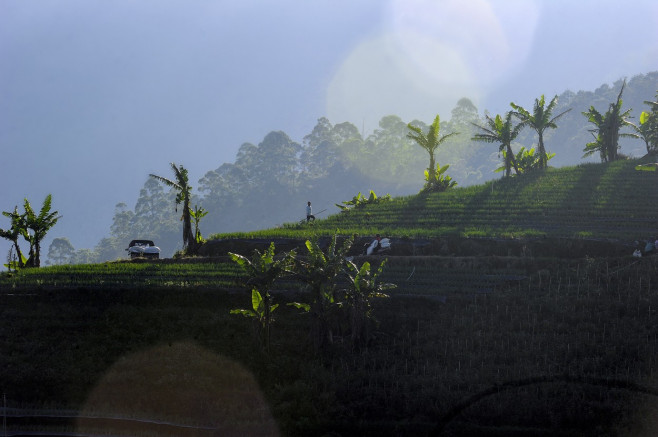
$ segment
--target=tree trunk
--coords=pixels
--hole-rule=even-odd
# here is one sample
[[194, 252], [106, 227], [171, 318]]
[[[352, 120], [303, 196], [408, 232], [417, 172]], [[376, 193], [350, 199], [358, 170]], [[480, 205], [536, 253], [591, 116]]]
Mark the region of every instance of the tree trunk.
[[436, 173], [435, 158], [433, 152], [434, 151], [429, 151], [430, 156], [430, 160], [428, 172], [428, 182], [431, 186], [432, 185], [436, 182]]
[[538, 134], [538, 151], [540, 155], [540, 168], [546, 168], [547, 166], [546, 154], [543, 141], [543, 135], [540, 131]]
[[[519, 169], [513, 152], [510, 145], [511, 144], [507, 144], [507, 154], [510, 156], [509, 161], [512, 165], [514, 168], [517, 175], [519, 174]], [[506, 176], [509, 176], [509, 168], [508, 171], [508, 175]]]
[[16, 250], [17, 255], [17, 259], [18, 267], [20, 268], [25, 267], [25, 263], [23, 261], [23, 255], [18, 244], [18, 240], [14, 240], [16, 241], [13, 241], [15, 250]]
[[196, 252], [197, 247], [193, 232], [192, 233], [191, 216], [189, 210], [189, 199], [186, 198], [183, 204], [183, 245], [188, 254], [192, 254]]

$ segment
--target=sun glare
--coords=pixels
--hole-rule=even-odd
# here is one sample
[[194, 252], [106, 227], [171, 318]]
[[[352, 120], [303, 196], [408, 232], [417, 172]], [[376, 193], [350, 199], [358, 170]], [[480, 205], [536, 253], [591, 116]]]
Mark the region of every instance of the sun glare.
[[461, 97], [467, 97], [477, 104], [497, 82], [504, 79], [525, 61], [530, 50], [539, 13], [537, 2], [518, 0], [499, 2], [488, 0], [475, 0], [468, 2], [457, 0], [391, 0], [387, 8], [386, 31], [380, 35], [358, 45], [342, 63], [330, 84], [327, 93], [327, 113], [332, 121], [356, 121], [377, 115], [397, 114], [409, 121], [414, 118], [431, 119], [437, 112], [447, 114]]

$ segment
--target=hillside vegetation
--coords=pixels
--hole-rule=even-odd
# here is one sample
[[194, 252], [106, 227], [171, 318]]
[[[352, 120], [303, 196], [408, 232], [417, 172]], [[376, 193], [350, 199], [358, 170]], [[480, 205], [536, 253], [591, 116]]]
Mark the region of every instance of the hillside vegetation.
[[[627, 436], [656, 435], [658, 339], [658, 256], [632, 258], [630, 249], [616, 254], [559, 256], [536, 255], [529, 251], [504, 255], [442, 253], [432, 256], [389, 256], [382, 279], [398, 286], [371, 304], [377, 322], [367, 343], [357, 347], [349, 343], [349, 325], [338, 324], [333, 342], [315, 350], [309, 314], [284, 304], [292, 301], [311, 304], [311, 294], [295, 277], [284, 277], [272, 288], [273, 301], [280, 305], [272, 331], [272, 351], [262, 352], [253, 336], [255, 324], [230, 310], [248, 307], [254, 297], [241, 284], [247, 277], [228, 257], [147, 260], [25, 269], [0, 276], [0, 364], [7, 430], [13, 436], [27, 433], [207, 436], [221, 435], [520, 436]], [[555, 169], [437, 194], [392, 198], [320, 219], [247, 234], [222, 235], [207, 244], [265, 242], [289, 239], [299, 241], [316, 236], [382, 233], [402, 241], [409, 237], [462, 241], [539, 241], [632, 240], [655, 236], [658, 199], [656, 173], [635, 171], [638, 160]], [[375, 265], [383, 258], [367, 257]], [[357, 265], [366, 260], [355, 255]]]
[[[312, 201], [315, 213], [325, 209], [329, 211], [319, 215], [322, 219], [335, 210], [333, 204], [350, 198], [360, 191], [367, 196], [369, 190], [394, 196], [406, 196], [418, 192], [423, 186], [423, 172], [428, 166], [427, 155], [417, 142], [408, 137], [410, 124], [428, 132], [427, 120], [405, 120], [395, 115], [386, 115], [368, 133], [349, 122], [341, 122], [321, 117], [311, 131], [301, 138], [293, 138], [281, 130], [269, 132], [258, 142], [241, 144], [232, 162], [206, 162], [213, 169], [202, 175], [190, 176], [190, 207], [197, 205], [209, 213], [199, 224], [203, 236], [232, 232], [248, 232], [270, 228], [302, 218], [307, 201]], [[179, 213], [174, 206], [176, 193], [144, 173], [146, 180], [135, 196], [136, 202], [117, 203], [108, 233], [91, 249], [76, 248], [69, 262], [82, 264], [115, 260], [124, 256], [126, 242], [136, 238], [148, 239], [156, 242], [166, 257], [181, 249]], [[445, 135], [458, 132], [436, 149], [436, 162], [449, 167], [447, 174], [463, 188], [496, 178], [494, 171], [506, 160], [499, 152], [500, 144], [475, 141], [472, 137], [483, 132], [478, 126], [488, 126], [487, 112], [477, 108], [468, 98], [461, 98], [451, 112], [440, 114], [440, 134]], [[597, 155], [583, 158], [584, 149], [591, 140], [593, 125], [583, 113], [593, 108], [604, 114], [618, 96], [625, 82], [621, 79], [612, 84], [603, 84], [594, 91], [566, 91], [558, 96], [552, 115], [564, 114], [557, 122], [557, 128], [545, 132], [545, 150], [555, 154], [548, 164], [558, 167], [598, 161]], [[641, 112], [652, 110], [647, 100], [653, 100], [658, 86], [658, 71], [629, 78], [623, 92], [623, 111], [633, 110], [629, 120], [638, 125]], [[534, 128], [524, 127], [510, 145], [513, 154], [538, 148], [538, 136]], [[644, 141], [633, 138], [619, 138], [620, 154], [631, 157], [642, 156], [651, 149]], [[626, 135], [634, 131], [627, 126], [619, 132]], [[532, 102], [517, 101], [519, 105], [529, 108]], [[158, 175], [167, 170], [159, 167]], [[513, 117], [513, 125], [520, 121]]]
[[658, 174], [634, 170], [636, 165], [648, 159], [620, 161], [602, 164], [589, 164], [530, 173], [522, 176], [492, 181], [482, 185], [453, 189], [446, 192], [400, 197], [391, 200], [354, 208], [308, 224], [304, 222], [285, 224], [279, 228], [246, 233], [218, 234], [210, 238], [252, 237], [306, 237], [310, 235], [329, 235], [337, 230], [341, 234], [372, 235], [376, 233], [392, 237], [430, 237], [451, 236], [474, 237], [552, 237], [605, 238], [631, 241], [654, 236], [658, 226]]

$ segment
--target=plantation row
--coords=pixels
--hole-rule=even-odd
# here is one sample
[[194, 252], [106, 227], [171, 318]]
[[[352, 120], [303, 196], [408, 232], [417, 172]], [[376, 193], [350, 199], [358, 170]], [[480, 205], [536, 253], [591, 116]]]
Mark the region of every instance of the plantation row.
[[239, 233], [213, 237], [247, 237], [328, 235], [338, 229], [345, 234], [371, 235], [378, 233], [383, 235], [404, 237], [453, 235], [514, 237], [533, 236], [584, 237], [623, 239], [632, 241], [653, 236], [658, 230], [658, 192], [656, 174], [634, 170], [639, 161], [631, 160], [596, 165], [588, 164], [569, 168], [553, 169], [488, 183], [477, 187], [457, 188], [441, 193], [396, 198], [359, 208], [353, 208], [311, 224], [286, 224], [283, 228], [249, 233]]
[[[153, 263], [146, 264], [122, 262], [91, 265], [74, 265], [22, 270], [14, 274], [0, 276], [0, 287], [7, 290], [34, 290], [36, 286], [44, 289], [55, 288], [94, 288], [117, 287], [126, 289], [155, 287], [162, 288], [198, 287], [224, 289], [235, 289], [240, 287], [239, 282], [245, 279], [245, 275], [233, 262], [183, 264]], [[382, 278], [387, 282], [398, 283], [398, 288], [391, 290], [392, 294], [433, 295], [437, 296], [455, 292], [489, 292], [512, 276], [507, 270], [503, 273], [493, 270], [489, 273], [484, 273], [473, 266], [464, 265], [457, 267], [454, 261], [450, 261], [451, 267], [437, 268], [425, 260], [417, 262], [406, 260], [388, 263]], [[285, 291], [298, 290], [303, 286], [299, 282], [284, 278], [275, 284], [274, 291]], [[520, 270], [519, 279], [523, 278]]]
[[0, 276], [0, 289], [34, 289], [34, 287], [52, 288], [103, 287], [139, 288], [150, 287], [217, 287], [228, 288], [235, 287], [236, 280], [244, 274], [234, 263], [227, 262], [209, 263], [166, 263], [152, 262], [148, 263], [132, 262], [113, 262], [100, 264], [51, 266], [38, 269], [23, 269], [13, 273]]
[[[227, 259], [220, 262], [171, 263], [153, 262], [123, 262], [87, 265], [50, 266], [39, 269], [25, 269], [15, 273], [0, 276], [0, 289], [17, 291], [26, 290], [80, 288], [115, 288], [130, 289], [171, 288], [176, 289], [193, 287], [240, 290], [247, 275], [234, 263]], [[420, 257], [390, 257], [380, 280], [393, 283], [398, 286], [386, 293], [395, 296], [424, 296], [443, 300], [454, 295], [471, 295], [492, 293], [511, 286], [528, 287], [533, 282], [542, 281], [543, 265], [553, 265], [556, 261], [552, 259], [539, 260], [531, 258], [485, 257], [424, 256]], [[635, 258], [614, 259], [615, 266], [609, 266], [607, 260], [577, 259], [564, 261], [564, 272], [556, 272], [557, 275], [565, 275], [564, 291], [583, 279], [580, 275], [596, 268], [607, 272], [638, 263]], [[283, 277], [274, 284], [273, 292], [295, 292], [303, 289], [302, 283], [291, 278]], [[377, 265], [382, 259], [358, 258], [358, 263], [368, 260]]]
[[[148, 263], [124, 262], [87, 265], [71, 265], [46, 267], [39, 269], [27, 269], [8, 275], [0, 276], [0, 285], [3, 289], [26, 290], [57, 288], [83, 288], [115, 287], [129, 289], [154, 287], [161, 288], [202, 287], [206, 288], [233, 289], [240, 287], [239, 283], [247, 277], [233, 262], [224, 259], [224, 262], [185, 263], [181, 264], [152, 262]], [[484, 293], [491, 292], [510, 281], [522, 281], [527, 279], [526, 270], [522, 267], [511, 268], [506, 265], [483, 266], [477, 259], [449, 257], [396, 257], [389, 260], [382, 277], [383, 281], [397, 284], [397, 288], [389, 291], [394, 295], [420, 295], [440, 297], [453, 293]], [[295, 291], [302, 288], [302, 283], [284, 278], [275, 283], [274, 291]], [[370, 260], [377, 263], [382, 259]]]

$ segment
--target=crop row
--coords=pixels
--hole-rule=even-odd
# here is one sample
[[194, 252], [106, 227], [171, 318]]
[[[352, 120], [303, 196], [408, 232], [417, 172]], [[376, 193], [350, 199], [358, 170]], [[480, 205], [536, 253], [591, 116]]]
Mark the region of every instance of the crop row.
[[[73, 265], [49, 267], [38, 269], [27, 269], [7, 275], [0, 276], [0, 288], [8, 290], [59, 287], [69, 288], [92, 287], [142, 288], [147, 287], [189, 287], [196, 286], [226, 288], [239, 288], [239, 281], [244, 278], [244, 273], [234, 264], [230, 262], [187, 264], [145, 263], [141, 264], [124, 262], [92, 265]], [[486, 271], [467, 265], [461, 267], [453, 265], [438, 268], [430, 263], [393, 263], [389, 264], [384, 270], [383, 281], [396, 284], [397, 288], [391, 294], [441, 295], [456, 292], [489, 292], [510, 280], [523, 280], [522, 270], [498, 269], [490, 269]], [[297, 290], [301, 288], [301, 284], [292, 279], [280, 280], [274, 290]]]
[[88, 287], [111, 286], [127, 288], [150, 286], [204, 286], [233, 287], [242, 274], [238, 266], [232, 263], [143, 263], [115, 262], [111, 263], [84, 265], [69, 265], [46, 267], [38, 269], [27, 269], [0, 276], [0, 288], [13, 289], [38, 286], [47, 287]]

